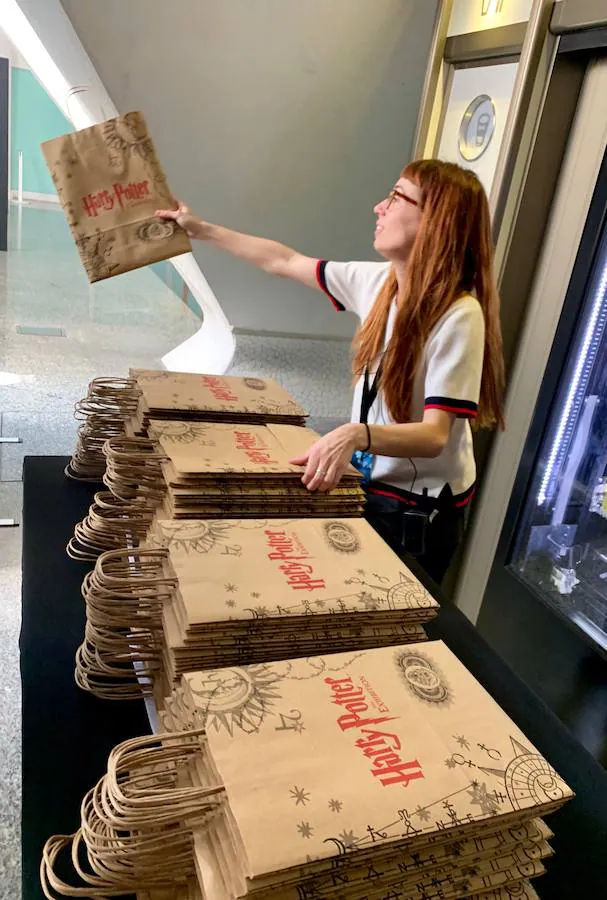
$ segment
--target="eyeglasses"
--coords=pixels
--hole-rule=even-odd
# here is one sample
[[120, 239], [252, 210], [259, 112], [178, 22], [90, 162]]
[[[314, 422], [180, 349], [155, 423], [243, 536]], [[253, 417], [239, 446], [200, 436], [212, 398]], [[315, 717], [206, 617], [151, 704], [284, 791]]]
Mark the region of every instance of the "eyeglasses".
[[386, 209], [389, 209], [394, 202], [398, 199], [402, 199], [410, 204], [415, 206], [419, 206], [419, 203], [396, 188], [394, 188], [389, 194], [387, 200]]

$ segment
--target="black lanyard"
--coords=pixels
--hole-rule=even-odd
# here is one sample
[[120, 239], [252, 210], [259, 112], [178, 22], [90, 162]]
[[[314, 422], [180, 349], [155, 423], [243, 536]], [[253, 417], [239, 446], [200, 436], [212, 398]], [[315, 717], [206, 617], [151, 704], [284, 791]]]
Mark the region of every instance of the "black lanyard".
[[368, 367], [365, 369], [362, 392], [360, 416], [360, 423], [367, 424], [369, 412], [377, 396], [379, 388], [381, 375], [383, 364], [383, 357], [378, 367], [373, 383], [369, 385], [369, 371]]

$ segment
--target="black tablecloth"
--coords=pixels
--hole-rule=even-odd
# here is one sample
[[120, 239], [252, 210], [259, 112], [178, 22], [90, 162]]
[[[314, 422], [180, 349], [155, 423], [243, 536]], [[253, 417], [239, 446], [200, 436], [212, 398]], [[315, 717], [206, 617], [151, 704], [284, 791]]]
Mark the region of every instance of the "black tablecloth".
[[22, 627], [21, 638], [23, 788], [22, 811], [22, 872], [23, 900], [43, 898], [38, 872], [42, 846], [50, 834], [69, 834], [78, 827], [81, 798], [103, 774], [109, 750], [121, 741], [150, 731], [143, 701], [127, 702], [102, 701], [79, 689], [74, 680], [74, 656], [83, 636], [85, 617], [80, 587], [88, 567], [70, 560], [64, 550], [76, 524], [86, 513], [95, 488], [68, 480], [62, 472], [68, 460], [62, 457], [27, 457], [24, 462]]
[[[24, 467], [22, 632], [20, 641], [23, 696], [23, 791], [22, 824], [23, 900], [43, 897], [37, 879], [42, 844], [50, 834], [70, 833], [78, 826], [81, 797], [104, 773], [108, 752], [118, 741], [150, 731], [142, 702], [101, 701], [78, 689], [73, 679], [74, 654], [82, 638], [85, 614], [79, 588], [87, 568], [68, 559], [64, 550], [76, 522], [85, 516], [95, 488], [68, 481], [63, 474], [67, 457], [26, 457]], [[598, 900], [607, 894], [604, 859], [607, 855], [607, 773], [573, 738], [552, 712], [512, 673], [458, 610], [444, 602], [438, 619], [427, 628], [430, 638], [442, 638], [576, 792], [576, 799], [548, 819], [555, 832], [555, 857], [548, 861], [548, 874], [536, 883], [542, 900]]]

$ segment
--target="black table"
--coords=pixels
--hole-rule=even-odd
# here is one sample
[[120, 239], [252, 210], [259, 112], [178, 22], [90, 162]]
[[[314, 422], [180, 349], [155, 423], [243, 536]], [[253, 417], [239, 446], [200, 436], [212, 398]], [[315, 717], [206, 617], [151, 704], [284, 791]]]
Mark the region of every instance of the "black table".
[[83, 796], [103, 774], [109, 752], [116, 743], [150, 731], [143, 701], [114, 702], [102, 701], [78, 688], [74, 679], [74, 656], [83, 636], [85, 619], [84, 602], [79, 591], [88, 566], [70, 560], [64, 550], [76, 523], [86, 514], [96, 487], [69, 481], [62, 472], [68, 460], [62, 457], [28, 457], [24, 460], [22, 625], [21, 636], [23, 790], [22, 809], [22, 887], [24, 900], [43, 898], [38, 874], [42, 845], [51, 834], [71, 834], [79, 825], [79, 809]]
[[[74, 656], [84, 631], [84, 607], [79, 588], [87, 567], [68, 559], [64, 550], [75, 523], [86, 515], [95, 487], [68, 481], [63, 473], [67, 457], [25, 457], [24, 469], [22, 629], [20, 642], [23, 697], [23, 782], [22, 833], [23, 900], [41, 899], [38, 876], [41, 848], [49, 834], [70, 833], [78, 826], [81, 797], [104, 773], [108, 752], [118, 742], [150, 731], [143, 702], [102, 701], [80, 690], [74, 682]], [[607, 894], [604, 861], [607, 856], [607, 772], [580, 746], [554, 714], [518, 679], [456, 608], [444, 602], [438, 619], [427, 628], [430, 637], [444, 641], [572, 787], [578, 796], [548, 820], [555, 833], [555, 857], [548, 861], [548, 874], [539, 880], [536, 887], [543, 900], [598, 900]]]

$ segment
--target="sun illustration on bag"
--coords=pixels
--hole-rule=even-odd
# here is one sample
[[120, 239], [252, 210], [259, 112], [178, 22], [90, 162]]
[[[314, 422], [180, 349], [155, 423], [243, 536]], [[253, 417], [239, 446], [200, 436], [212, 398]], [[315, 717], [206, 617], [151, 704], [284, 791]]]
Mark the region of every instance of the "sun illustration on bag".
[[[215, 446], [215, 442], [211, 440], [203, 441], [199, 439], [207, 437], [208, 431], [204, 424], [191, 422], [167, 420], [161, 421], [157, 420], [153, 420], [149, 425], [148, 429], [150, 437], [163, 438], [170, 442], [186, 444], [195, 442], [201, 446]], [[179, 400], [173, 400], [171, 404], [172, 408], [179, 408]]]
[[156, 542], [169, 549], [178, 552], [206, 554], [220, 544], [225, 546], [225, 552], [235, 555], [241, 555], [242, 549], [239, 545], [228, 545], [228, 540], [233, 530], [233, 526], [218, 520], [192, 520], [188, 521], [168, 520], [157, 523], [162, 538]]
[[138, 384], [143, 383], [168, 380], [172, 378], [173, 374], [166, 370], [159, 371], [151, 370], [137, 370], [134, 374], [135, 379]]
[[225, 729], [232, 737], [236, 729], [248, 734], [257, 733], [266, 718], [281, 697], [278, 685], [281, 678], [270, 665], [250, 665], [245, 668], [230, 668], [196, 673], [188, 677], [190, 688], [196, 699], [196, 704], [202, 714], [204, 727], [218, 732]]

